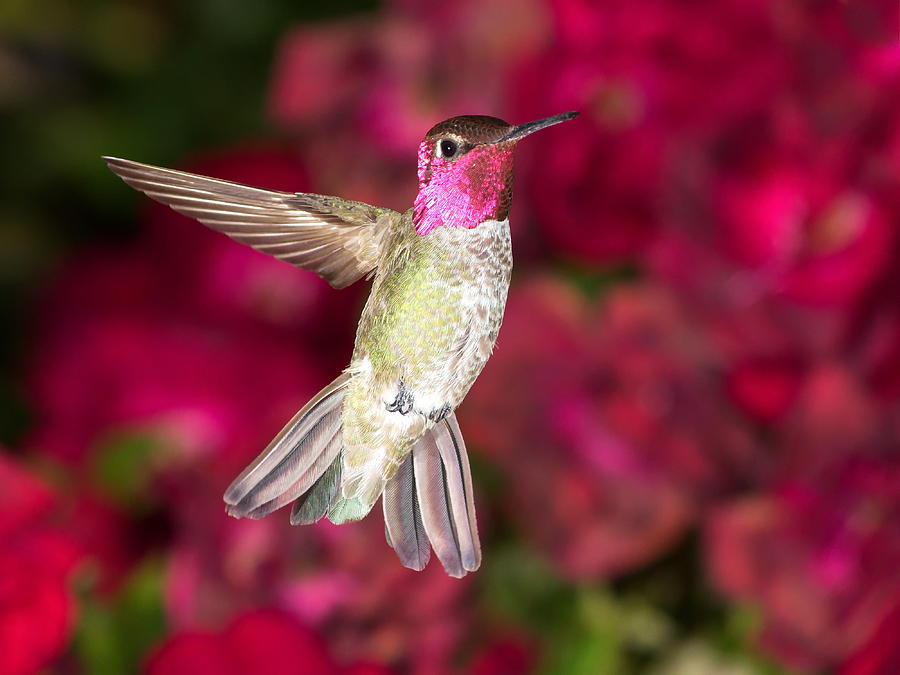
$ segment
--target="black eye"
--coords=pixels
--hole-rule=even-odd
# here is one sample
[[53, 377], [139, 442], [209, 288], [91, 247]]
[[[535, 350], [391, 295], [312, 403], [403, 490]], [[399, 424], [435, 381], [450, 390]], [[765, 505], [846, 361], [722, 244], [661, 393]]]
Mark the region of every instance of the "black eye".
[[454, 157], [458, 150], [458, 146], [456, 142], [450, 139], [444, 139], [439, 142], [439, 152], [441, 157], [448, 158]]

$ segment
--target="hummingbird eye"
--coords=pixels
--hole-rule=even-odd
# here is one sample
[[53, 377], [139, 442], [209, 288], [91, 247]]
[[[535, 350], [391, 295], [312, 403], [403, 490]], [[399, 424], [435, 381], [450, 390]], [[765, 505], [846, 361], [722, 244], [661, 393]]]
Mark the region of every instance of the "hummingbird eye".
[[457, 143], [451, 139], [443, 139], [438, 142], [437, 148], [438, 150], [438, 156], [445, 158], [453, 158], [457, 153], [459, 148]]

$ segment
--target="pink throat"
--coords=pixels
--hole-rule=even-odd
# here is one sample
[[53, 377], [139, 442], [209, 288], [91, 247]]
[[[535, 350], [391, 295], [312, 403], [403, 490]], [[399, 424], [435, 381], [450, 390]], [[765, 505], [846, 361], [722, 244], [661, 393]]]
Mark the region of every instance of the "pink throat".
[[501, 220], [507, 218], [511, 194], [512, 164], [512, 144], [477, 146], [454, 161], [434, 156], [434, 141], [426, 140], [419, 147], [419, 190], [415, 200], [413, 220], [418, 234], [424, 235], [441, 226], [452, 227], [473, 228], [488, 220]]

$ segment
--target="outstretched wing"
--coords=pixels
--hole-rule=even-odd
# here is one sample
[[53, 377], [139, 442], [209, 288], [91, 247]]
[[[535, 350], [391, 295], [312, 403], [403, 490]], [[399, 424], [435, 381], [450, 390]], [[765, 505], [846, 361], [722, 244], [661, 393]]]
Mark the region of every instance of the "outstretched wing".
[[393, 219], [401, 216], [395, 211], [348, 200], [307, 193], [292, 193], [256, 188], [236, 183], [112, 157], [103, 157], [110, 169], [127, 183], [152, 198], [238, 241], [302, 268], [316, 272], [337, 288], [343, 288], [373, 270], [377, 264], [382, 239]]

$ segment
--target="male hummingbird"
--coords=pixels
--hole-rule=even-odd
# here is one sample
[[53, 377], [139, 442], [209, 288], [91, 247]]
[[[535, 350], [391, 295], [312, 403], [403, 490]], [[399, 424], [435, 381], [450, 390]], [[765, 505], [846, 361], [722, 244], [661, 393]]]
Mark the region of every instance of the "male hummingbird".
[[481, 558], [467, 453], [454, 413], [490, 356], [502, 321], [512, 266], [508, 217], [512, 191], [512, 153], [517, 142], [533, 132], [576, 117], [572, 111], [518, 126], [487, 116], [457, 116], [433, 126], [418, 148], [418, 192], [413, 207], [404, 213], [329, 196], [267, 190], [106, 156], [107, 165], [130, 186], [234, 239], [324, 277], [334, 287], [343, 288], [369, 274], [375, 277], [359, 322], [352, 359], [347, 369], [313, 398], [284, 427], [259, 457], [236, 478], [224, 495], [229, 515], [257, 519], [293, 501], [291, 524], [310, 524], [326, 515], [334, 524], [363, 518], [382, 494], [387, 540], [405, 566], [419, 571], [427, 564], [432, 547], [449, 575], [460, 577], [480, 566]]

